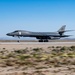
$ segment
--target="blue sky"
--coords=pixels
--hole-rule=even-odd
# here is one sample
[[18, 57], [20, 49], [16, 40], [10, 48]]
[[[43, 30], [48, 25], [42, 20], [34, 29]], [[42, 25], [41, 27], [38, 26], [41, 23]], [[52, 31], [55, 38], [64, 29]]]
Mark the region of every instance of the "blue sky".
[[[6, 37], [6, 33], [19, 29], [21, 30], [21, 29], [25, 30], [34, 31], [44, 32], [57, 31], [62, 25], [66, 25], [67, 26], [66, 29], [71, 29], [75, 30], [75, 0], [0, 0], [0, 37]], [[68, 34], [74, 35], [74, 36], [71, 37], [75, 37], [75, 32], [69, 32]]]

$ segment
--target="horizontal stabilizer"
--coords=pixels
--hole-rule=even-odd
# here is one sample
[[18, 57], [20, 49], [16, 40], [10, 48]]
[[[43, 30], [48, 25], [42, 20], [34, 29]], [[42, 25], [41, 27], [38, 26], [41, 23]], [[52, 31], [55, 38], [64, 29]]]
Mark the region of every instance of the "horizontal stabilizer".
[[67, 30], [63, 31], [66, 32], [75, 31], [75, 30]]

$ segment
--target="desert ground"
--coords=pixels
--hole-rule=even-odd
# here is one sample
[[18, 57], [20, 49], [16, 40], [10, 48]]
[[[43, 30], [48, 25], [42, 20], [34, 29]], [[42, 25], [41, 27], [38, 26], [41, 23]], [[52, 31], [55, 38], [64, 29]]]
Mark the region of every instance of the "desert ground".
[[0, 42], [0, 75], [75, 75], [75, 42], [71, 41], [73, 42], [50, 42], [46, 43], [32, 42], [19, 42], [21, 43], [13, 42]]

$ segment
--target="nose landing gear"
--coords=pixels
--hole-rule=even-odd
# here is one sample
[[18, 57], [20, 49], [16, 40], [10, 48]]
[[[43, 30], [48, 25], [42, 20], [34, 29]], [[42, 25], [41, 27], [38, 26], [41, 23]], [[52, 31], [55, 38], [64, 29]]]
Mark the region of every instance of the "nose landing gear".
[[19, 40], [16, 41], [19, 42], [20, 42], [20, 36], [18, 36]]
[[17, 40], [17, 42], [20, 42], [20, 40]]

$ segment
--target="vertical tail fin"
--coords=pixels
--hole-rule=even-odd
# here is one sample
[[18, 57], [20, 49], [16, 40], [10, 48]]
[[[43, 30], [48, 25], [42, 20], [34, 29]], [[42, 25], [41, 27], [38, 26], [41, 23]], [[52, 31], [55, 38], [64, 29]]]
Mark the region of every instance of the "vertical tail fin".
[[64, 35], [62, 34], [66, 31], [65, 30], [66, 25], [64, 25], [57, 31], [60, 35]]
[[64, 32], [65, 30], [66, 25], [64, 25], [57, 31], [60, 32]]
[[61, 36], [65, 33], [63, 32], [75, 31], [75, 30], [65, 30], [66, 25], [64, 25], [57, 31], [60, 35]]

